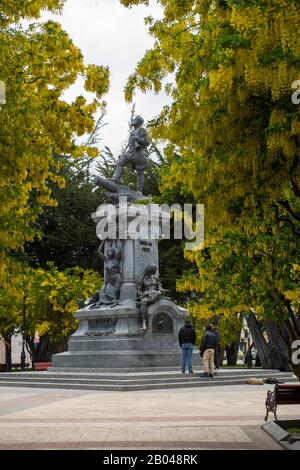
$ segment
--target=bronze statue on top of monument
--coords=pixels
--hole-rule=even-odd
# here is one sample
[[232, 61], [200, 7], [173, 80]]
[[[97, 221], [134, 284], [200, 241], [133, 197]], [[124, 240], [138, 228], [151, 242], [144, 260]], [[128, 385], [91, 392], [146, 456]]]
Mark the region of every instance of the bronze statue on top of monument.
[[143, 118], [139, 114], [132, 119], [131, 126], [134, 128], [130, 134], [126, 152], [120, 156], [112, 179], [114, 182], [119, 183], [123, 171], [123, 167], [129, 164], [132, 165], [136, 172], [137, 176], [137, 185], [136, 190], [142, 194], [144, 182], [144, 170], [149, 167], [148, 152], [147, 148], [149, 145], [146, 129], [142, 126], [144, 122]]
[[[124, 153], [120, 155], [117, 161], [113, 177], [109, 180], [101, 176], [95, 176], [95, 183], [99, 186], [104, 188], [109, 191], [106, 195], [117, 202], [119, 196], [127, 196], [129, 200], [143, 199], [145, 197], [142, 193], [144, 184], [144, 171], [150, 166], [149, 159], [149, 153], [147, 148], [150, 144], [147, 138], [147, 130], [143, 127], [144, 120], [139, 114], [132, 119], [131, 124], [133, 128], [130, 134], [128, 143]], [[136, 171], [137, 177], [136, 191], [134, 191], [120, 183], [123, 172], [123, 167], [129, 165]]]

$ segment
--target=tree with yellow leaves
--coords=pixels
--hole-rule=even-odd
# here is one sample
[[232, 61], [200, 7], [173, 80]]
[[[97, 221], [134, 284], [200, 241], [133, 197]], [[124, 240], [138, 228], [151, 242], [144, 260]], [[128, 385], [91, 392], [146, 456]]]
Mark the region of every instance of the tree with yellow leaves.
[[[39, 361], [51, 361], [52, 353], [66, 351], [68, 338], [76, 330], [77, 322], [73, 314], [78, 308], [77, 299], [91, 297], [101, 283], [100, 276], [95, 271], [76, 267], [59, 270], [52, 263], [48, 263], [47, 269], [38, 268], [34, 269], [23, 263], [15, 262], [8, 265], [7, 273], [4, 284], [0, 286], [0, 333], [8, 345], [13, 334], [22, 331], [22, 314], [25, 303], [26, 313], [25, 337], [27, 346], [30, 350], [34, 362]], [[34, 345], [34, 337], [37, 332], [41, 340], [38, 350]]]
[[[0, 225], [0, 277], [5, 272], [5, 256], [8, 250], [17, 250], [22, 248], [25, 242], [33, 239], [35, 232], [32, 225], [43, 206], [56, 203], [51, 197], [49, 180], [63, 186], [64, 182], [58, 175], [59, 163], [55, 157], [56, 154], [67, 154], [75, 158], [85, 155], [97, 156], [97, 149], [89, 146], [76, 144], [76, 137], [92, 131], [94, 124], [94, 115], [97, 109], [103, 105], [101, 98], [108, 89], [109, 83], [109, 73], [107, 67], [92, 65], [85, 66], [82, 54], [59, 24], [53, 21], [32, 23], [25, 27], [16, 22], [22, 19], [38, 18], [41, 8], [47, 8], [53, 11], [59, 10], [65, 2], [57, 0], [36, 0], [29, 2], [18, 1], [6, 2], [0, 8], [0, 78], [6, 85], [6, 104], [0, 107], [0, 198], [1, 202]], [[95, 92], [95, 99], [90, 103], [82, 96], [77, 97], [70, 105], [61, 96], [80, 75], [84, 78], [86, 91]]]
[[[62, 297], [61, 290], [66, 289], [65, 296], [71, 295], [76, 289], [76, 295], [82, 296], [93, 291], [98, 274], [87, 271], [60, 272], [54, 267], [44, 270], [32, 270], [25, 262], [21, 263], [16, 260], [16, 253], [24, 251], [24, 245], [39, 236], [38, 216], [46, 206], [56, 206], [57, 202], [51, 194], [51, 185], [56, 184], [61, 188], [64, 184], [60, 160], [56, 155], [67, 155], [70, 159], [84, 156], [95, 157], [99, 153], [94, 145], [78, 144], [78, 137], [93, 131], [95, 123], [94, 118], [96, 111], [104, 106], [102, 99], [109, 86], [109, 72], [107, 67], [93, 64], [85, 65], [82, 54], [58, 22], [52, 21], [38, 22], [42, 8], [58, 13], [64, 4], [64, 0], [9, 0], [0, 4], [0, 81], [5, 83], [6, 99], [0, 105], [0, 287], [1, 291], [0, 308], [0, 333], [8, 346], [11, 336], [20, 325], [24, 289], [28, 290], [27, 301], [34, 303], [33, 293], [40, 293], [39, 303], [34, 304], [31, 333], [37, 326], [52, 342], [65, 340], [75, 324], [73, 313], [76, 309], [73, 296], [60, 307], [53, 292]], [[95, 95], [90, 103], [83, 96], [79, 96], [70, 104], [63, 99], [64, 93], [80, 76], [84, 79], [85, 89]], [[41, 284], [41, 277], [51, 277], [51, 291]], [[39, 319], [43, 313], [51, 316], [43, 324]], [[90, 280], [90, 285], [86, 287], [86, 280]], [[44, 328], [48, 320], [48, 331]]]
[[[278, 335], [287, 347], [291, 366], [300, 380], [300, 365], [292, 362], [293, 345], [300, 337], [299, 314], [300, 301], [299, 278], [300, 193], [299, 160], [300, 108], [292, 98], [293, 87], [300, 74], [299, 2], [294, 0], [160, 0], [164, 13], [162, 20], [145, 19], [155, 40], [154, 47], [145, 54], [128, 80], [125, 92], [127, 100], [131, 100], [135, 89], [160, 91], [163, 79], [172, 72], [176, 80], [166, 85], [166, 91], [172, 96], [172, 104], [164, 109], [152, 125], [153, 136], [166, 140], [166, 163], [162, 178], [162, 191], [177, 187], [196, 201], [205, 204], [205, 247], [200, 251], [187, 252], [186, 256], [197, 265], [197, 274], [185, 275], [180, 284], [181, 289], [198, 290], [204, 294], [203, 300], [194, 306], [194, 313], [208, 318], [213, 314], [232, 315], [242, 311], [255, 313], [258, 319], [275, 321]], [[144, 2], [120, 0], [126, 6]]]

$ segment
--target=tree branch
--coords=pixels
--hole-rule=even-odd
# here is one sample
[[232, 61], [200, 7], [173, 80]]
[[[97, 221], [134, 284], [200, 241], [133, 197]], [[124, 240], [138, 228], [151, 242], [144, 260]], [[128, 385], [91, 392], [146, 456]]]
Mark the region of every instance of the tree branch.
[[[293, 191], [296, 197], [300, 198], [300, 188], [297, 183], [294, 179], [294, 172], [295, 174], [299, 165], [299, 157], [300, 156], [296, 155], [293, 160], [293, 162], [289, 171], [290, 178]], [[300, 145], [299, 138], [297, 135], [296, 140], [298, 145]]]
[[284, 222], [291, 227], [291, 228], [293, 232], [296, 236], [300, 236], [300, 232], [297, 231], [294, 223], [287, 217], [280, 217], [279, 214], [279, 209], [277, 205], [275, 204], [272, 205], [272, 206], [275, 210], [275, 219], [278, 224], [278, 226], [280, 222]]
[[291, 207], [289, 203], [289, 201], [285, 200], [282, 200], [278, 201], [278, 203], [285, 208], [294, 219], [300, 222], [300, 212], [295, 212]]

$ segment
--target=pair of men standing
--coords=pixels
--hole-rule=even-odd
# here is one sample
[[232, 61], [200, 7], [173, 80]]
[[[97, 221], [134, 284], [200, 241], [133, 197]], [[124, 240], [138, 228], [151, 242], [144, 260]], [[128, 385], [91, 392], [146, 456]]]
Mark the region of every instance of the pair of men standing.
[[[203, 377], [214, 377], [214, 370], [219, 368], [218, 358], [219, 336], [215, 324], [211, 323], [207, 327], [200, 346], [200, 354], [203, 359], [204, 372]], [[184, 326], [179, 330], [179, 343], [182, 350], [182, 373], [185, 373], [186, 363], [188, 367], [189, 373], [193, 373], [192, 364], [193, 349], [196, 341], [196, 333], [190, 320], [187, 320]]]

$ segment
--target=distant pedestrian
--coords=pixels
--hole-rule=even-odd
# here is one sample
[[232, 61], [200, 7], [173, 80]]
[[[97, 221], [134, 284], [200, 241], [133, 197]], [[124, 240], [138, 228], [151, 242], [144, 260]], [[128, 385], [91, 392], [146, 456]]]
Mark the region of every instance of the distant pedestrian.
[[185, 373], [186, 369], [186, 363], [188, 367], [189, 373], [193, 373], [192, 364], [192, 359], [194, 344], [195, 346], [196, 336], [195, 331], [191, 321], [186, 319], [185, 325], [180, 329], [178, 338], [180, 346], [182, 350], [182, 373]]
[[203, 359], [204, 372], [203, 377], [209, 377], [214, 378], [214, 357], [217, 350], [217, 343], [218, 345], [217, 337], [212, 330], [212, 326], [210, 323], [207, 327], [200, 346], [200, 354]]
[[251, 368], [253, 367], [252, 360], [252, 349], [254, 345], [254, 343], [252, 343], [249, 347], [247, 351], [244, 359], [244, 363], [249, 367], [247, 368]]
[[217, 345], [214, 356], [214, 367], [215, 367], [214, 371], [217, 372], [219, 368], [219, 364], [220, 346], [220, 338], [219, 331], [218, 331], [216, 323], [213, 321], [209, 324], [211, 324], [213, 333], [216, 335], [217, 341]]

